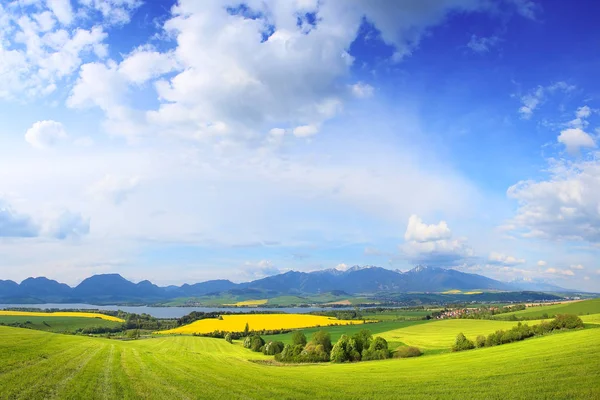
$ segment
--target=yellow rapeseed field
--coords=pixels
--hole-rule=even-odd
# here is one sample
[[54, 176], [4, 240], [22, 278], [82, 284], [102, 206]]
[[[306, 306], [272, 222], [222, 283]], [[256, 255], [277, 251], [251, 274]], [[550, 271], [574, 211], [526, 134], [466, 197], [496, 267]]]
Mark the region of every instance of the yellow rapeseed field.
[[458, 294], [462, 293], [461, 290], [449, 290], [442, 292], [442, 294]]
[[250, 300], [242, 301], [232, 304], [224, 304], [224, 306], [258, 306], [266, 304], [268, 301], [267, 299], [264, 299], [260, 300]]
[[290, 329], [335, 325], [362, 324], [362, 320], [340, 320], [330, 317], [301, 314], [246, 314], [244, 315], [223, 315], [222, 320], [218, 319], [204, 319], [174, 329], [156, 332], [162, 334], [190, 334], [197, 333], [202, 334], [216, 331], [237, 332], [243, 332], [247, 322], [250, 330], [267, 330]]
[[21, 316], [44, 317], [74, 317], [95, 318], [99, 318], [110, 321], [119, 322], [125, 322], [123, 319], [112, 316], [97, 313], [87, 312], [54, 312], [50, 313], [42, 312], [36, 312], [14, 311], [8, 311], [0, 310], [0, 316]]

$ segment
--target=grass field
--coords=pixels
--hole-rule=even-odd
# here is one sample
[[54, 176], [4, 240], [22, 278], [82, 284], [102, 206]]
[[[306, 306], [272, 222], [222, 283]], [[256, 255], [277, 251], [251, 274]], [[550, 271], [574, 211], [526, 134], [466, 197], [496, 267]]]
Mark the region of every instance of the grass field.
[[238, 344], [231, 345], [221, 339], [169, 336], [152, 339], [124, 342], [105, 339], [60, 335], [24, 329], [0, 327], [0, 399], [43, 399], [62, 398], [109, 399], [313, 399], [396, 399], [402, 397], [417, 399], [447, 398], [452, 399], [595, 399], [600, 398], [600, 343], [596, 329], [580, 330], [537, 338], [500, 346], [457, 353], [449, 353], [409, 359], [398, 359], [350, 364], [330, 364], [283, 367], [259, 364], [248, 360], [265, 360], [271, 358], [244, 349]]
[[13, 311], [0, 310], [0, 316], [8, 316], [15, 317], [13, 316], [36, 317], [53, 318], [57, 317], [64, 318], [72, 317], [83, 318], [90, 318], [101, 319], [109, 321], [118, 322], [125, 322], [123, 319], [112, 316], [102, 314], [98, 313], [82, 312], [35, 312]]
[[74, 332], [79, 329], [95, 327], [119, 327], [121, 323], [98, 318], [74, 317], [18, 316], [10, 316], [0, 315], [0, 324], [4, 325], [15, 324], [22, 324], [28, 328], [45, 331], [54, 332]]
[[600, 324], [600, 313], [597, 314], [583, 315], [580, 317], [584, 323], [589, 324], [593, 324], [597, 325]]
[[497, 319], [507, 319], [514, 315], [517, 317], [534, 318], [541, 318], [543, 314], [547, 314], [550, 319], [557, 314], [564, 314], [566, 313], [579, 315], [596, 314], [600, 313], [600, 298], [588, 300], [544, 306], [534, 306], [523, 310], [510, 313], [501, 314], [496, 316]]
[[[449, 319], [432, 321], [425, 324], [413, 325], [385, 332], [379, 335], [391, 342], [400, 342], [410, 346], [415, 346], [427, 350], [449, 350], [452, 346], [457, 335], [462, 332], [469, 339], [474, 340], [479, 335], [487, 335], [501, 329], [506, 330], [512, 328], [518, 322], [487, 320], [465, 319]], [[540, 321], [526, 321], [531, 326]]]
[[264, 330], [293, 329], [309, 327], [335, 325], [363, 324], [363, 320], [339, 320], [335, 318], [321, 316], [301, 314], [246, 314], [244, 315], [223, 315], [221, 319], [204, 319], [174, 329], [156, 332], [162, 334], [179, 334], [210, 333], [216, 331], [239, 332], [243, 332], [247, 323], [250, 330]]
[[368, 311], [363, 311], [362, 314], [364, 319], [371, 320], [392, 320], [415, 319], [419, 319], [431, 314], [432, 311], [418, 310], [406, 310], [398, 309], [396, 310], [388, 310], [380, 312]]

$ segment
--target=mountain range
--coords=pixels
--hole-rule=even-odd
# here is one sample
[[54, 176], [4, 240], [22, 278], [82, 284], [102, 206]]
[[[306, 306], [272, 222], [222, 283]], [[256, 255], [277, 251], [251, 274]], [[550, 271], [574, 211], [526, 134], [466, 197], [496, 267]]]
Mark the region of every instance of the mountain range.
[[44, 277], [28, 278], [19, 284], [9, 280], [0, 280], [0, 303], [43, 303], [50, 302], [77, 303], [138, 302], [149, 303], [184, 297], [197, 297], [221, 293], [238, 294], [251, 292], [277, 294], [314, 294], [337, 291], [354, 294], [398, 293], [417, 292], [441, 292], [447, 290], [469, 290], [478, 289], [507, 291], [524, 290], [542, 290], [565, 291], [561, 288], [547, 284], [537, 287], [534, 282], [528, 281], [506, 283], [479, 275], [466, 273], [451, 269], [418, 266], [406, 272], [371, 266], [363, 267], [356, 266], [344, 271], [332, 269], [310, 272], [302, 272], [292, 271], [248, 282], [236, 284], [228, 280], [213, 280], [205, 282], [175, 286], [160, 287], [147, 280], [136, 283], [129, 281], [118, 274], [107, 274], [95, 275], [84, 280], [76, 288]]

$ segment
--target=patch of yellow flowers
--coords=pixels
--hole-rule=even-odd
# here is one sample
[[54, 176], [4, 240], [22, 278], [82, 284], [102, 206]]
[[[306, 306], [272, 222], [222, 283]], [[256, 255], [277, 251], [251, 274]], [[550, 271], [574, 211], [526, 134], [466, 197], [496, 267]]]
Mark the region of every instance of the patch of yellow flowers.
[[49, 313], [45, 312], [36, 312], [14, 311], [8, 311], [0, 310], [0, 316], [20, 316], [43, 317], [73, 317], [94, 318], [98, 318], [110, 321], [119, 322], [125, 322], [123, 319], [112, 316], [97, 313], [85, 312], [53, 312]]
[[243, 332], [247, 323], [251, 331], [268, 330], [291, 329], [336, 325], [362, 324], [363, 320], [340, 320], [330, 317], [301, 314], [246, 314], [242, 315], [224, 315], [219, 319], [205, 319], [193, 322], [191, 324], [168, 330], [156, 332], [162, 334], [191, 334], [195, 333], [200, 334], [210, 333], [215, 331], [234, 332]]

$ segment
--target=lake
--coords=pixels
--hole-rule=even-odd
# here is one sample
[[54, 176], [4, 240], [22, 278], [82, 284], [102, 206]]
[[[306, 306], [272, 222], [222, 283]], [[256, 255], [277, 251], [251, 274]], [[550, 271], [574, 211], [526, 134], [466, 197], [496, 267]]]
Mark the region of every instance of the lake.
[[[233, 312], [240, 313], [254, 311], [292, 313], [307, 313], [315, 311], [331, 311], [333, 308], [315, 307], [262, 308], [260, 307], [237, 308], [225, 307], [162, 307], [140, 306], [117, 306], [110, 305], [101, 306], [85, 304], [56, 304], [48, 303], [46, 304], [0, 304], [0, 309], [15, 308], [61, 309], [86, 309], [109, 310], [114, 311], [121, 310], [125, 312], [140, 314], [145, 313], [153, 316], [157, 318], [180, 318], [194, 311], [203, 312]], [[352, 309], [352, 307], [341, 307], [334, 310]]]

